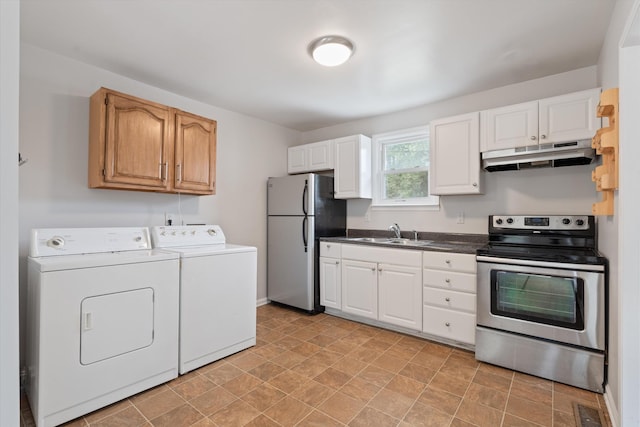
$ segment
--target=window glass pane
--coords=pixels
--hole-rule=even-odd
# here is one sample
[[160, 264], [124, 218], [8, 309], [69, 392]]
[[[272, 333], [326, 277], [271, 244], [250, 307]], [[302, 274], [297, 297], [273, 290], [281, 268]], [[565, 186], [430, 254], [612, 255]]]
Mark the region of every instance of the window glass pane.
[[497, 272], [497, 309], [504, 313], [532, 316], [543, 319], [552, 320], [574, 324], [577, 319], [577, 300], [575, 279], [558, 277], [506, 272]]
[[420, 139], [408, 142], [394, 143], [386, 143], [384, 146], [384, 170], [411, 169], [418, 167], [427, 167], [429, 160], [429, 148], [427, 139]]
[[429, 196], [428, 189], [428, 171], [423, 171], [417, 172], [391, 174], [385, 174], [385, 199], [391, 199], [422, 198]]

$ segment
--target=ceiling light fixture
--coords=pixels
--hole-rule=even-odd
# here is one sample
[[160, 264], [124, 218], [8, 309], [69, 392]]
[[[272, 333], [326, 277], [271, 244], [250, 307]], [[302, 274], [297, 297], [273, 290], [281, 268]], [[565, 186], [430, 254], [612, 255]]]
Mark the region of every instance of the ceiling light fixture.
[[352, 56], [354, 49], [353, 43], [349, 40], [340, 36], [323, 36], [313, 41], [309, 46], [309, 53], [316, 62], [324, 66], [331, 67], [340, 65], [347, 61]]

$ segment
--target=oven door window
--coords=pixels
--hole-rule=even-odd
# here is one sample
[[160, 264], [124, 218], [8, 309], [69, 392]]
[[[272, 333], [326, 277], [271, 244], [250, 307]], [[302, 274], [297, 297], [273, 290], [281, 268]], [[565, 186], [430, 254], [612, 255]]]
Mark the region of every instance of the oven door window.
[[541, 275], [495, 270], [491, 272], [492, 289], [491, 306], [492, 313], [496, 315], [579, 330], [584, 329], [583, 311], [584, 291], [584, 285], [583, 280], [577, 277], [568, 277]]

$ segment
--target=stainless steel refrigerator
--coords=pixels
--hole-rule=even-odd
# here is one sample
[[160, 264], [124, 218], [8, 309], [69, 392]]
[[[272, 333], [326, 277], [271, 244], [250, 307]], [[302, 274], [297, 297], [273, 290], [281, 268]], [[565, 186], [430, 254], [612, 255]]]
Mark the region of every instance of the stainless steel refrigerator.
[[268, 179], [267, 190], [267, 298], [271, 301], [297, 308], [313, 313], [324, 311], [324, 307], [320, 305], [319, 284], [319, 237], [346, 236], [346, 201], [334, 199], [333, 177], [314, 174], [302, 174]]

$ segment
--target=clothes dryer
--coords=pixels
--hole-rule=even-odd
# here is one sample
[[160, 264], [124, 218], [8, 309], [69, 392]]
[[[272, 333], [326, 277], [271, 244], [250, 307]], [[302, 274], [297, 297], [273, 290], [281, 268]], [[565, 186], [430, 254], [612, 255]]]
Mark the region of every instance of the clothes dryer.
[[89, 228], [85, 229], [32, 229], [28, 270], [27, 337], [26, 351], [27, 394], [37, 427], [55, 426], [177, 377], [178, 373], [178, 312], [179, 258], [176, 254], [153, 250], [148, 228]]
[[250, 347], [256, 344], [257, 257], [257, 248], [249, 246], [227, 244], [224, 233], [218, 225], [183, 226], [152, 227], [151, 231], [154, 247], [178, 253], [181, 258], [180, 279], [179, 373], [182, 374]]

